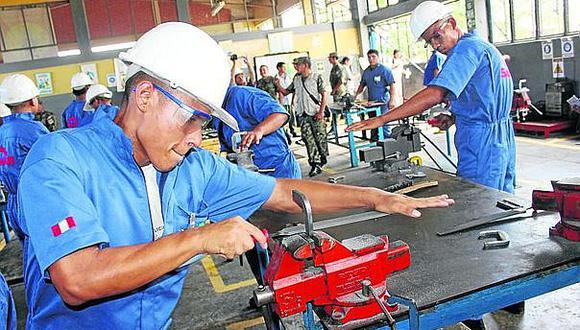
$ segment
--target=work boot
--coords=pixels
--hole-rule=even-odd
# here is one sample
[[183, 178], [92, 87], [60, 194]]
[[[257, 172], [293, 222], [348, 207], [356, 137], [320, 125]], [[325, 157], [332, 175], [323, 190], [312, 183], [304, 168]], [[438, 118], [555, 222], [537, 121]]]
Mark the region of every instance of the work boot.
[[311, 171], [309, 173], [309, 177], [313, 177], [322, 173], [322, 169], [320, 165], [314, 165], [313, 167], [312, 165]]
[[321, 156], [320, 161], [320, 167], [324, 167], [327, 163], [327, 158], [325, 156]]
[[461, 322], [465, 326], [469, 329], [472, 330], [485, 330], [486, 328], [483, 319], [478, 319], [480, 320], [465, 320]]
[[511, 314], [520, 315], [524, 313], [525, 311], [525, 301], [523, 301], [506, 307], [501, 309], [502, 310], [507, 312]]

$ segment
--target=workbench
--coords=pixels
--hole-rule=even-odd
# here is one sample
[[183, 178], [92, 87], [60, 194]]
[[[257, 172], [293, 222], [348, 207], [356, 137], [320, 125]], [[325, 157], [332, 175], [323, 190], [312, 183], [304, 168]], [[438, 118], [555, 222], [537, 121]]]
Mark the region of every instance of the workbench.
[[[529, 206], [531, 202], [517, 199], [512, 195], [492, 189], [428, 168], [423, 168], [428, 180], [438, 180], [439, 186], [416, 192], [412, 196], [423, 197], [446, 193], [457, 202], [448, 209], [423, 209], [420, 220], [398, 215], [389, 215], [378, 219], [328, 228], [323, 231], [340, 240], [364, 234], [388, 235], [390, 241], [401, 240], [409, 244], [412, 262], [409, 268], [387, 278], [389, 294], [403, 298], [389, 300], [407, 304], [410, 308], [402, 307], [396, 317], [398, 329], [432, 329], [451, 325], [578, 282], [580, 278], [580, 244], [548, 236], [548, 229], [559, 220], [558, 213], [541, 213], [535, 218], [528, 218], [442, 237], [437, 236], [436, 232], [483, 215], [497, 213], [496, 201], [506, 198], [519, 201], [523, 205]], [[383, 188], [399, 179], [381, 172], [372, 172], [369, 167], [348, 170], [331, 176], [345, 175], [344, 184], [368, 186]], [[291, 216], [262, 211], [252, 217], [251, 221], [273, 233], [293, 223], [303, 223], [303, 217], [298, 215]], [[511, 243], [506, 249], [482, 250], [483, 242], [477, 238], [480, 230], [499, 229], [509, 233]], [[356, 210], [343, 213], [315, 216], [314, 222], [362, 212], [366, 210]], [[317, 180], [326, 181], [328, 177], [322, 176]]]
[[[357, 152], [358, 149], [374, 146], [376, 146], [375, 142], [356, 145], [355, 137], [361, 139], [361, 137], [356, 136], [352, 131], [342, 135], [339, 134], [338, 125], [338, 120], [339, 116], [344, 115], [347, 127], [354, 122], [354, 116], [359, 116], [363, 114], [375, 113], [377, 117], [381, 115], [381, 104], [377, 104], [365, 107], [361, 106], [357, 106], [350, 109], [345, 109], [344, 105], [337, 103], [332, 103], [328, 105], [332, 115], [331, 129], [332, 135], [328, 137], [327, 141], [341, 147], [349, 148], [351, 167], [359, 167], [359, 160]], [[384, 137], [383, 129], [382, 126], [378, 128], [378, 136], [381, 141]], [[344, 144], [340, 142], [340, 138], [348, 138], [348, 143]]]

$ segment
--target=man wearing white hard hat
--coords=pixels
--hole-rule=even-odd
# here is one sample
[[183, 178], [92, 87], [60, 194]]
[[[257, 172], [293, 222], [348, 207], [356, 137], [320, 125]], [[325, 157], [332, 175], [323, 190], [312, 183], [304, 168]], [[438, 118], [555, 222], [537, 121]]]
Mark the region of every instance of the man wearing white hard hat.
[[42, 136], [49, 133], [48, 129], [39, 122], [34, 120], [35, 114], [41, 111], [38, 97], [39, 93], [38, 89], [31, 79], [21, 74], [15, 74], [5, 78], [0, 86], [0, 102], [6, 104], [12, 113], [3, 118], [3, 124], [0, 128], [0, 180], [8, 192], [7, 205], [7, 212], [10, 224], [19, 238], [23, 239], [22, 231], [17, 220], [18, 212], [17, 194], [19, 183], [19, 174], [25, 158], [33, 144]]
[[402, 105], [379, 117], [356, 123], [348, 127], [347, 131], [371, 129], [389, 122], [419, 114], [435, 105], [447, 100], [451, 102], [451, 115], [441, 114], [436, 117], [441, 122], [437, 126], [441, 129], [448, 129], [451, 125], [456, 124], [455, 143], [458, 155], [458, 175], [478, 183], [507, 192], [513, 192], [515, 184], [515, 136], [509, 113], [511, 108], [513, 91], [513, 83], [509, 69], [498, 50], [475, 34], [462, 32], [450, 11], [444, 4], [434, 1], [424, 1], [413, 11], [410, 21], [411, 29], [416, 39], [422, 39], [435, 50], [448, 56], [438, 75], [423, 89]]
[[[418, 207], [447, 207], [454, 202], [444, 195], [425, 199], [417, 199], [390, 194], [380, 190], [293, 180], [281, 180], [247, 171], [199, 148], [202, 138], [201, 130], [213, 116], [234, 129], [238, 129], [236, 121], [221, 107], [230, 79], [228, 59], [223, 51], [213, 39], [197, 28], [185, 23], [172, 22], [161, 24], [144, 34], [129, 51], [118, 56], [128, 64], [126, 88], [121, 106], [98, 111], [92, 123], [79, 129], [54, 132], [39, 140], [30, 152], [22, 170], [19, 200], [27, 247], [25, 253], [26, 293], [29, 310], [28, 329], [167, 329], [171, 322], [171, 314], [179, 298], [190, 260], [204, 254], [217, 254], [230, 259], [266, 241], [264, 234], [245, 220], [259, 207], [280, 211], [300, 212], [299, 206], [292, 202], [291, 189], [300, 189], [311, 199], [315, 211], [339, 210], [349, 207], [370, 207], [385, 212], [419, 216]], [[347, 194], [351, 205], [343, 205]]]
[[102, 105], [111, 105], [112, 93], [107, 87], [101, 84], [95, 84], [90, 86], [86, 94], [86, 100], [84, 108], [85, 111], [94, 111]]
[[94, 114], [92, 111], [83, 111], [85, 108], [86, 95], [90, 86], [94, 84], [93, 80], [89, 76], [89, 75], [83, 72], [78, 72], [73, 75], [71, 79], [71, 86], [72, 92], [75, 98], [64, 110], [61, 117], [61, 124], [62, 128], [74, 128], [83, 126], [91, 122]]

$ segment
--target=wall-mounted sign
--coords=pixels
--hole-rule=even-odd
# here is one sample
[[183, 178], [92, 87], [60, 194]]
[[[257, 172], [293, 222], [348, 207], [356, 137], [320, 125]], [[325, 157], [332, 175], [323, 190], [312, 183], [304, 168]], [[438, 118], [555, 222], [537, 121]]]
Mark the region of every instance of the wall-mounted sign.
[[552, 61], [552, 65], [553, 69], [552, 70], [553, 74], [553, 78], [564, 78], [565, 76], [564, 67], [564, 63], [562, 58], [554, 58]]
[[571, 37], [565, 37], [561, 39], [561, 43], [562, 57], [565, 58], [573, 58], [574, 56], [574, 43]]
[[48, 73], [36, 73], [35, 76], [36, 84], [38, 88], [39, 92], [41, 96], [53, 94], [53, 86], [52, 82], [51, 73], [46, 72]]
[[553, 57], [553, 45], [551, 40], [547, 40], [549, 41], [542, 41], [541, 45], [542, 49], [542, 56], [543, 60], [552, 59]]

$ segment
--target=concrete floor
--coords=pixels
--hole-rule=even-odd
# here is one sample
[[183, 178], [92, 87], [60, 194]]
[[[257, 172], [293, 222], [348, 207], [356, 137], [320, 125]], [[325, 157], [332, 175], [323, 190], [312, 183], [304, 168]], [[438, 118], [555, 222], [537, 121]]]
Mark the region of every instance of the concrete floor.
[[[174, 313], [172, 329], [264, 329], [262, 318], [258, 312], [249, 308], [248, 300], [256, 284], [246, 263], [242, 268], [238, 259], [228, 262], [216, 257], [208, 258], [201, 263], [193, 266], [187, 278], [182, 297]], [[517, 184], [516, 195], [529, 199], [533, 189], [550, 189], [550, 180], [580, 174], [580, 136], [555, 136], [549, 139], [529, 137], [517, 137]], [[502, 311], [484, 315], [484, 320], [488, 329], [580, 329], [580, 284], [571, 286], [527, 301], [525, 314], [518, 316], [514, 316]], [[331, 173], [350, 167], [347, 149], [331, 146], [330, 164], [324, 170]], [[13, 290], [19, 309], [19, 328], [24, 328], [25, 310], [22, 285], [16, 285]], [[435, 129], [422, 126], [425, 132], [440, 148], [445, 149], [445, 134], [436, 134]], [[304, 147], [294, 143], [293, 148], [303, 168], [303, 173], [308, 173]], [[452, 166], [446, 163], [439, 155], [436, 159], [445, 170], [452, 171]], [[435, 166], [422, 151], [420, 154], [427, 165]], [[445, 329], [464, 329], [461, 323]], [[427, 146], [432, 154], [433, 147]], [[456, 155], [453, 149], [452, 158]]]

